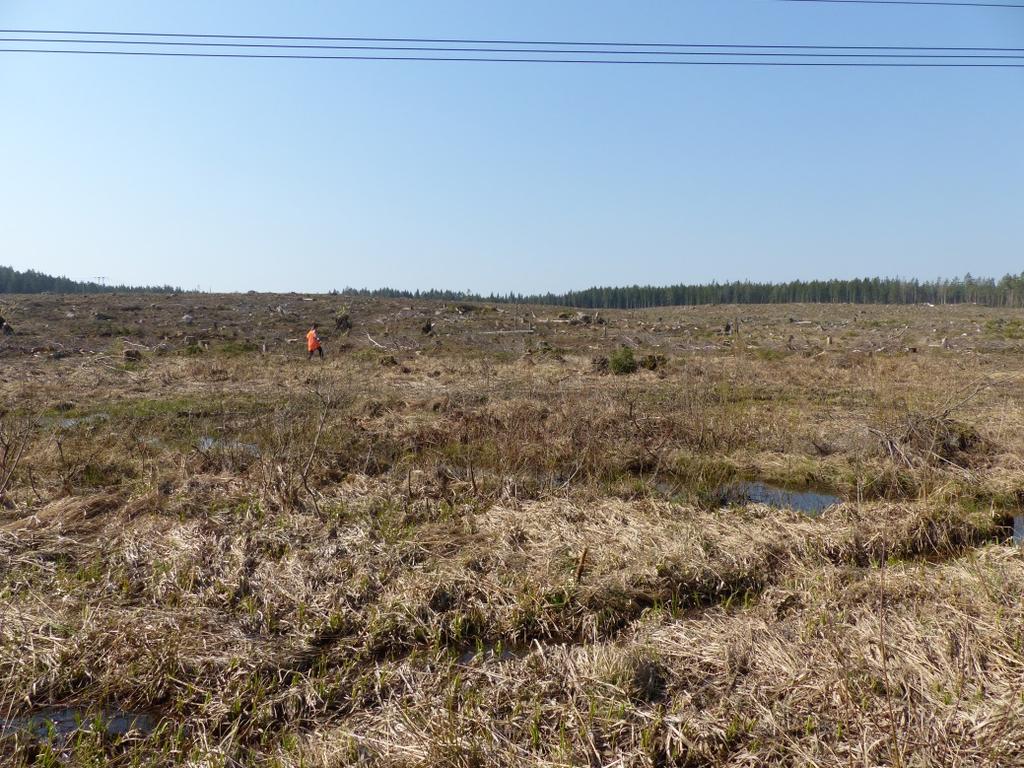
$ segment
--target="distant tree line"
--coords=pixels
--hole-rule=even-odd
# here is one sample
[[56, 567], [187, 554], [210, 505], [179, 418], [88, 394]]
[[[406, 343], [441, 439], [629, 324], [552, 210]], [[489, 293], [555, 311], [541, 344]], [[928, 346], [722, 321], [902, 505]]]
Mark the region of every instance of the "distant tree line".
[[[1024, 307], [1024, 275], [1009, 274], [999, 279], [974, 277], [968, 273], [964, 277], [929, 281], [894, 278], [868, 278], [778, 282], [780, 283], [740, 281], [692, 285], [597, 287], [560, 294], [551, 293], [532, 295], [515, 293], [482, 295], [469, 292], [442, 290], [411, 291], [392, 289], [345, 289], [345, 294], [371, 297], [455, 301], [485, 301], [497, 303], [543, 304], [591, 309], [620, 309], [721, 304], [822, 303], [886, 304], [958, 304], [971, 303], [1000, 307]], [[0, 293], [181, 292], [180, 288], [169, 286], [111, 286], [47, 275], [33, 270], [19, 271], [0, 265]]]
[[108, 292], [175, 292], [181, 289], [170, 286], [110, 286], [92, 282], [75, 281], [65, 277], [56, 277], [33, 270], [18, 271], [6, 266], [0, 266], [0, 293], [12, 293], [29, 294], [46, 292], [57, 293], [74, 293], [78, 294]]
[[599, 287], [559, 294], [526, 295], [511, 293], [484, 296], [470, 293], [439, 290], [405, 291], [390, 289], [362, 290], [346, 289], [345, 293], [378, 297], [432, 299], [451, 301], [481, 301], [553, 305], [592, 309], [622, 309], [719, 304], [822, 303], [885, 304], [953, 304], [974, 303], [989, 306], [1024, 307], [1024, 272], [1018, 275], [1007, 275], [999, 280], [973, 277], [969, 273], [962, 278], [923, 281], [894, 278], [872, 278], [796, 281], [776, 283], [741, 281], [695, 285]]

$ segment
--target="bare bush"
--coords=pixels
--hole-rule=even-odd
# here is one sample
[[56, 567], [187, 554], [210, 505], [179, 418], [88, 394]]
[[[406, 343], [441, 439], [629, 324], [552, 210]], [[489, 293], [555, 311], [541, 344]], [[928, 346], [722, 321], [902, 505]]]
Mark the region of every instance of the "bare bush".
[[37, 427], [36, 420], [29, 416], [13, 414], [9, 412], [0, 413], [0, 505], [7, 501], [7, 495], [20, 465], [35, 436]]

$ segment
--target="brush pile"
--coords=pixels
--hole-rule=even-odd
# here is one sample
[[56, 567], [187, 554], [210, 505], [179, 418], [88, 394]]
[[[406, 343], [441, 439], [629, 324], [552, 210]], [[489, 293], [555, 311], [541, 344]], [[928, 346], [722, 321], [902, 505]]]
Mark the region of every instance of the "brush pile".
[[949, 467], [957, 469], [968, 469], [992, 448], [975, 428], [950, 417], [947, 413], [930, 415], [909, 411], [896, 426], [886, 431], [872, 430], [879, 439], [882, 448], [890, 459], [908, 468], [928, 466], [933, 467]]

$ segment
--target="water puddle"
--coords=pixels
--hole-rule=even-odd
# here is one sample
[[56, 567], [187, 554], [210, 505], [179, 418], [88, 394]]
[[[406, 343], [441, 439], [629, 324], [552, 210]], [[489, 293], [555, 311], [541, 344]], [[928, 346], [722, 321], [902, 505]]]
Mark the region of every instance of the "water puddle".
[[149, 733], [155, 726], [155, 719], [149, 714], [124, 712], [93, 713], [77, 709], [56, 709], [40, 712], [29, 716], [0, 721], [0, 735], [28, 734], [42, 740], [61, 741], [78, 732], [93, 732], [102, 731], [112, 736], [122, 736], [132, 733]]
[[1000, 543], [1009, 544], [1016, 546], [1024, 546], [1024, 514], [1019, 514], [1011, 517], [1006, 517], [997, 530], [994, 540]]
[[223, 440], [209, 436], [201, 436], [198, 441], [198, 449], [203, 452], [208, 452], [212, 450], [224, 450], [256, 457], [260, 455], [259, 447], [255, 444], [236, 441]]
[[507, 645], [500, 643], [485, 644], [463, 650], [459, 653], [458, 663], [464, 666], [473, 662], [506, 661], [524, 658], [530, 653], [533, 648], [530, 644], [521, 644]]
[[50, 423], [65, 429], [70, 429], [80, 425], [87, 425], [110, 419], [109, 414], [103, 412], [80, 417], [69, 417], [53, 418], [45, 419]]
[[812, 516], [817, 516], [832, 506], [842, 503], [843, 499], [834, 495], [810, 489], [796, 490], [779, 487], [758, 481], [744, 481], [731, 484], [720, 489], [724, 504], [749, 503], [763, 504], [774, 508], [794, 510]]

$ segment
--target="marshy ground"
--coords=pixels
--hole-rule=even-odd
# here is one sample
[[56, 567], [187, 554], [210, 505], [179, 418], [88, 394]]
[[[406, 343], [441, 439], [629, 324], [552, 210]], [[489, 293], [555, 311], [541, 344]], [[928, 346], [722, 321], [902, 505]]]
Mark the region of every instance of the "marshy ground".
[[[973, 307], [744, 306], [577, 313], [556, 308], [249, 294], [4, 297], [3, 312], [16, 334], [0, 338], [0, 758], [3, 765], [416, 766], [949, 766], [1024, 765], [1024, 561], [1011, 533], [1024, 496], [1024, 312]], [[307, 363], [301, 339], [311, 321], [320, 321], [328, 361]], [[795, 492], [837, 496], [839, 503], [801, 513]]]

